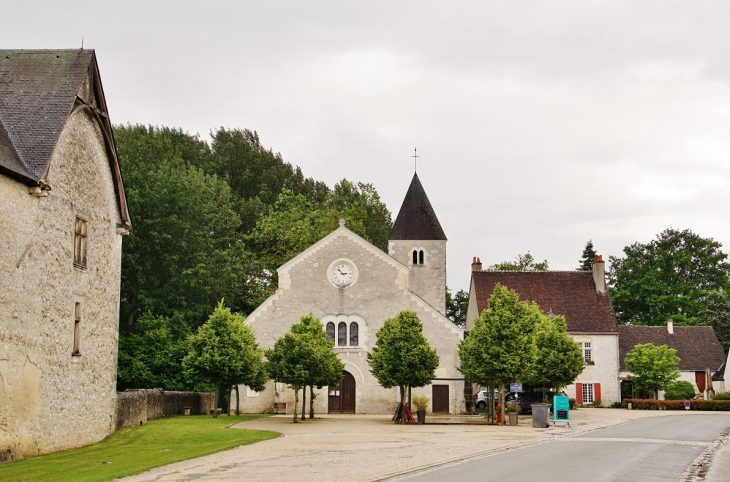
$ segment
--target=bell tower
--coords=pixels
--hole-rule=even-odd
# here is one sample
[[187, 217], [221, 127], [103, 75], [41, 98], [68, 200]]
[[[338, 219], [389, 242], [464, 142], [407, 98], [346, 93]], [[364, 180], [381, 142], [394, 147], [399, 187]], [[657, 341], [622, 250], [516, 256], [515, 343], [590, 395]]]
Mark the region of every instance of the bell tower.
[[420, 181], [416, 173], [414, 175], [389, 237], [388, 248], [389, 255], [411, 268], [409, 283], [410, 289], [441, 313], [445, 315], [446, 273], [446, 245], [447, 239]]

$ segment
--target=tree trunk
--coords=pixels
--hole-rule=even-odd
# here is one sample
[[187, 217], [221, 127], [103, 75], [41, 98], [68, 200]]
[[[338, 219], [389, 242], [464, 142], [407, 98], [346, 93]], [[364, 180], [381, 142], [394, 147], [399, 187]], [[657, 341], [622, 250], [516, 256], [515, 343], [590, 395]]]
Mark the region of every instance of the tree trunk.
[[312, 419], [314, 418], [314, 405], [315, 395], [313, 392], [313, 388], [310, 384], [310, 405], [309, 418]]
[[401, 411], [401, 422], [402, 424], [406, 424], [405, 413], [405, 385], [401, 385], [400, 388]]
[[505, 389], [504, 382], [500, 380], [499, 385], [499, 394], [501, 409], [501, 425], [505, 426], [506, 419], [505, 414], [506, 416], [505, 397], [504, 391]]
[[302, 389], [302, 411], [301, 420], [304, 421], [306, 420], [306, 385], [304, 385]]
[[295, 401], [293, 422], [296, 423], [298, 422], [298, 404], [299, 396], [298, 392], [299, 388], [298, 386], [291, 386], [294, 390]]
[[217, 413], [217, 408], [219, 393], [219, 382], [215, 382], [215, 395], [214, 399], [213, 416], [215, 418], [217, 418], [218, 412]]
[[240, 415], [240, 408], [239, 389], [239, 385], [237, 384], [235, 385], [236, 399], [236, 415]]

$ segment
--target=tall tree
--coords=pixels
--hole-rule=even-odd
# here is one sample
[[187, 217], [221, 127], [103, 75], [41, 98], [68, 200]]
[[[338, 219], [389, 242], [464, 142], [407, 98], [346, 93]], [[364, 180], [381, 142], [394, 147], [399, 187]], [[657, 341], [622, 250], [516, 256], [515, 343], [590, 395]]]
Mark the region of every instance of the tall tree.
[[459, 290], [456, 294], [452, 296], [451, 291], [447, 286], [446, 291], [446, 317], [450, 319], [453, 323], [462, 328], [465, 326], [466, 316], [468, 305], [468, 293], [463, 290]]
[[549, 265], [546, 259], [541, 262], [537, 262], [532, 254], [528, 251], [525, 255], [518, 255], [514, 261], [507, 261], [495, 264], [490, 266], [489, 269], [498, 270], [521, 271], [545, 271], [549, 269]]
[[594, 259], [597, 253], [593, 245], [592, 240], [589, 240], [584, 248], [578, 269], [580, 271], [592, 271], [593, 267]]
[[651, 392], [655, 398], [658, 391], [664, 389], [671, 383], [677, 380], [680, 374], [678, 367], [680, 360], [676, 355], [676, 350], [669, 348], [665, 345], [658, 346], [648, 343], [636, 345], [625, 357], [624, 361], [627, 368], [631, 373], [628, 377], [637, 389]]
[[536, 304], [519, 300], [519, 294], [497, 283], [488, 303], [488, 308], [481, 313], [468, 337], [460, 342], [458, 349], [460, 360], [459, 371], [467, 378], [471, 379], [484, 386], [494, 382], [499, 386], [503, 425], [505, 420], [505, 406], [504, 401], [505, 385], [515, 381], [527, 381], [531, 374], [535, 355], [532, 335], [534, 327], [544, 316]]
[[726, 355], [730, 349], [730, 292], [726, 291], [710, 291], [701, 302], [701, 309], [696, 322], [700, 325], [711, 326], [713, 329]]
[[[262, 359], [263, 353], [256, 342], [254, 334], [245, 323], [245, 317], [226, 308], [221, 301], [205, 323], [189, 339], [190, 350], [181, 363], [189, 376], [207, 381], [215, 386], [215, 407], [218, 407], [218, 399], [221, 388], [227, 389], [234, 384], [246, 385], [257, 391], [263, 391], [268, 378], [265, 364]], [[217, 416], [216, 409], [213, 416]]]
[[408, 310], [403, 310], [395, 318], [387, 319], [376, 334], [376, 343], [372, 350], [367, 355], [367, 359], [371, 372], [383, 388], [399, 387], [401, 404], [401, 420], [405, 423], [403, 408], [405, 404], [405, 393], [406, 387], [421, 387], [430, 383], [435, 376], [435, 371], [439, 364], [439, 358], [436, 352], [429, 344], [423, 333], [423, 327], [416, 313]]
[[364, 210], [363, 233], [366, 238], [383, 251], [387, 252], [387, 243], [393, 224], [390, 212], [380, 198], [372, 184], [358, 183], [352, 183], [344, 179], [334, 186], [328, 202], [332, 206], [341, 211], [357, 207]]
[[642, 325], [663, 325], [668, 318], [674, 318], [675, 322], [690, 321], [700, 315], [702, 300], [710, 291], [721, 290], [728, 285], [730, 278], [730, 265], [727, 261], [727, 255], [722, 252], [720, 243], [710, 238], [703, 238], [689, 230], [680, 231], [668, 228], [647, 244], [635, 243], [624, 248], [625, 257], [621, 258], [611, 256], [608, 280], [612, 302], [618, 318], [621, 322]]
[[566, 321], [562, 315], [552, 318], [548, 315], [542, 315], [533, 332], [535, 351], [535, 358], [532, 371], [530, 375], [530, 384], [541, 387], [545, 398], [546, 387], [560, 389], [574, 382], [584, 369], [584, 361], [580, 346], [567, 333]]

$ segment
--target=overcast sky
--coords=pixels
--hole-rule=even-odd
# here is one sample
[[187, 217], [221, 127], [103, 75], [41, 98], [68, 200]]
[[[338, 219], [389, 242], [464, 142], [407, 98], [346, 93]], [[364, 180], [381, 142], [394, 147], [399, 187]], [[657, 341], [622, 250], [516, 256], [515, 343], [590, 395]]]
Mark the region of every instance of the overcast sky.
[[263, 143], [311, 176], [332, 186], [341, 179], [373, 183], [395, 218], [413, 174], [413, 149], [418, 147], [418, 173], [448, 238], [448, 286], [468, 289], [471, 258], [478, 255], [486, 266], [529, 251], [538, 259], [548, 259], [551, 269], [574, 269], [589, 238], [601, 255], [622, 255], [623, 247], [636, 241], [648, 242], [666, 228], [688, 229], [721, 242], [729, 253], [730, 243], [730, 2], [630, 1], [471, 1], [321, 1], [315, 2], [243, 1], [45, 2], [0, 0], [0, 48], [79, 48], [95, 48], [112, 122], [176, 126], [207, 139], [210, 130], [219, 127], [256, 129]]

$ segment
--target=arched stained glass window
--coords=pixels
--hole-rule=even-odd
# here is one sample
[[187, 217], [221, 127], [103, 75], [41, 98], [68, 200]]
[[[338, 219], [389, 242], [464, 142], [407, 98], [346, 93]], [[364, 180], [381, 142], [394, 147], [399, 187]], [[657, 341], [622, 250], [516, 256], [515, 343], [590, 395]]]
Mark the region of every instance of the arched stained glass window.
[[352, 322], [351, 324], [350, 322], [350, 346], [358, 346], [358, 325], [356, 322]]
[[414, 265], [418, 264], [418, 254], [416, 250], [415, 249], [412, 253], [412, 264]]
[[326, 326], [326, 332], [329, 340], [334, 343], [335, 341], [335, 324], [332, 322], [328, 322]]
[[344, 322], [340, 322], [338, 325], [338, 346], [343, 347], [347, 346], [347, 324]]
[[424, 264], [424, 253], [422, 249], [419, 253], [419, 264]]

